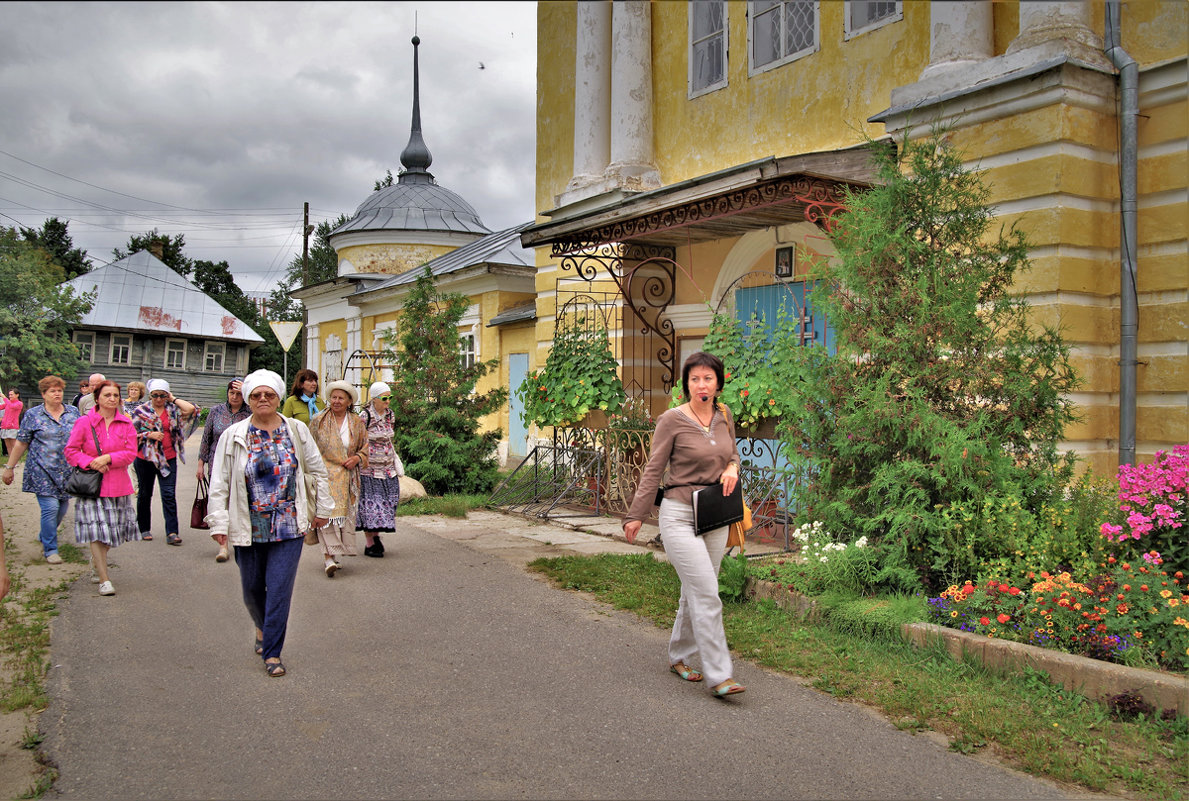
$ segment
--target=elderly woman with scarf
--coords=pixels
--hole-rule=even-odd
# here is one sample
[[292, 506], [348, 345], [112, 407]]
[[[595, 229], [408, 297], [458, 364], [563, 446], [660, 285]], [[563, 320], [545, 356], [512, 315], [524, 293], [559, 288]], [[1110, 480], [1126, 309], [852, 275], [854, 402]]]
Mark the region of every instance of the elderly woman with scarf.
[[153, 379], [148, 382], [149, 402], [134, 409], [131, 418], [138, 436], [138, 451], [134, 466], [138, 484], [136, 508], [141, 540], [152, 540], [151, 527], [151, 508], [154, 480], [159, 481], [167, 544], [182, 545], [178, 531], [176, 494], [177, 466], [178, 457], [185, 463], [184, 442], [193, 430], [199, 418], [200, 406], [173, 396], [168, 382], [162, 379]]
[[355, 527], [360, 495], [360, 469], [368, 467], [368, 433], [363, 421], [351, 409], [358, 400], [356, 388], [342, 380], [327, 384], [329, 407], [312, 419], [310, 429], [326, 465], [334, 507], [329, 523], [318, 530], [318, 538], [323, 550], [325, 574], [332, 579], [341, 566], [336, 557], [343, 555], [356, 556]]
[[305, 532], [324, 526], [331, 512], [331, 497], [324, 464], [307, 426], [303, 422], [286, 418], [278, 413], [285, 384], [279, 375], [269, 370], [256, 370], [243, 379], [242, 390], [251, 411], [250, 417], [230, 425], [219, 439], [212, 462], [207, 520], [212, 538], [222, 547], [234, 546], [235, 560], [239, 568], [243, 601], [255, 626], [254, 651], [263, 658], [266, 675], [277, 678], [287, 672], [281, 660], [293, 590]]
[[380, 532], [393, 532], [396, 511], [400, 498], [400, 476], [404, 474], [403, 466], [394, 446], [395, 415], [390, 407], [391, 389], [385, 382], [374, 382], [369, 388], [369, 402], [359, 414], [367, 429], [368, 441], [368, 464], [361, 471], [361, 495], [356, 526], [364, 532], [365, 540], [364, 556], [383, 558], [385, 549], [380, 536]]
[[280, 412], [286, 417], [300, 420], [308, 425], [317, 414], [326, 408], [326, 404], [318, 398], [319, 379], [317, 373], [309, 368], [298, 370], [290, 391], [290, 396], [286, 398]]

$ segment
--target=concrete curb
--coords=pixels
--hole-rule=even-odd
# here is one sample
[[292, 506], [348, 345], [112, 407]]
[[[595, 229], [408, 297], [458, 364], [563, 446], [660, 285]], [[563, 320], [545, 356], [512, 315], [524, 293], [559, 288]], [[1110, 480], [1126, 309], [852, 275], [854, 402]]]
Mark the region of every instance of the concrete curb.
[[[1047, 674], [1054, 683], [1097, 700], [1123, 693], [1135, 693], [1158, 710], [1175, 709], [1178, 715], [1189, 717], [1189, 679], [1171, 674], [1135, 668], [1015, 642], [997, 639], [926, 623], [901, 625], [901, 638], [917, 647], [940, 646], [956, 661], [971, 658], [999, 673], [1020, 673], [1026, 666]], [[821, 620], [821, 609], [815, 600], [782, 589], [775, 583], [748, 577], [747, 593], [749, 597], [771, 599], [779, 606], [812, 622]]]

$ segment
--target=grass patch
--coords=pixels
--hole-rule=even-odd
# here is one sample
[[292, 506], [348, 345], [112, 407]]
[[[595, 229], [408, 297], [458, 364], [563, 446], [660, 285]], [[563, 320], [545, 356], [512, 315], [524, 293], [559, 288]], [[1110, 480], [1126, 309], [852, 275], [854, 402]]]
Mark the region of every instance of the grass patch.
[[402, 499], [397, 509], [397, 516], [440, 515], [455, 518], [464, 518], [471, 509], [482, 508], [486, 503], [489, 495], [449, 494], [441, 497], [425, 497], [411, 498], [407, 500]]
[[[1154, 714], [1125, 719], [1099, 703], [1051, 684], [1042, 673], [1000, 676], [976, 664], [955, 662], [940, 649], [918, 650], [900, 640], [893, 628], [904, 620], [914, 620], [914, 597], [862, 601], [834, 599], [821, 626], [805, 622], [769, 601], [724, 603], [724, 625], [734, 654], [770, 669], [813, 679], [812, 687], [835, 696], [879, 708], [901, 730], [934, 730], [948, 736], [951, 749], [966, 754], [987, 750], [1011, 766], [1048, 779], [1078, 784], [1092, 791], [1157, 799], [1187, 799], [1189, 790], [1189, 721], [1182, 717], [1164, 721]], [[537, 559], [528, 568], [548, 576], [561, 588], [587, 592], [618, 608], [633, 611], [664, 629], [672, 626], [681, 585], [671, 566], [646, 555], [603, 555]]]

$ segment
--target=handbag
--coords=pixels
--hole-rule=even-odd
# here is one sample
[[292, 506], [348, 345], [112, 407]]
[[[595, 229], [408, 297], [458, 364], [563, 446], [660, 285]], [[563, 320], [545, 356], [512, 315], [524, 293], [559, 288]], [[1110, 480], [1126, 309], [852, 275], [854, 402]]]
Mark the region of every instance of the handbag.
[[[100, 471], [72, 466], [64, 488], [68, 494], [77, 498], [95, 499], [100, 497], [103, 475]], [[97, 455], [103, 455], [95, 428], [92, 425], [92, 434], [94, 438], [97, 451]]]
[[736, 482], [734, 489], [729, 495], [723, 495], [722, 486], [717, 484], [696, 490], [693, 494], [694, 527], [696, 535], [701, 536], [711, 531], [740, 521], [744, 518], [742, 489], [741, 482]]
[[741, 520], [731, 524], [729, 528], [728, 535], [725, 547], [728, 548], [739, 546], [741, 553], [745, 548], [745, 533], [753, 527], [753, 521], [751, 511], [745, 500], [743, 503], [743, 516]]
[[190, 522], [191, 529], [209, 529], [209, 525], [205, 521], [208, 509], [208, 480], [204, 478], [197, 483], [196, 494], [192, 507]]

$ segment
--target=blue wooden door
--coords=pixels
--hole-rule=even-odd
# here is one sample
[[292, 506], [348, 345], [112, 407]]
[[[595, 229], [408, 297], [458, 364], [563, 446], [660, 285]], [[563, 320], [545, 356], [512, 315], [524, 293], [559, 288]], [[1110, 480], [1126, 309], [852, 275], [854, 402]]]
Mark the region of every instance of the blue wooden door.
[[509, 422], [508, 443], [509, 459], [521, 460], [527, 454], [527, 430], [522, 419], [523, 405], [520, 399], [516, 396], [515, 391], [524, 381], [528, 372], [528, 353], [510, 353], [509, 358]]

